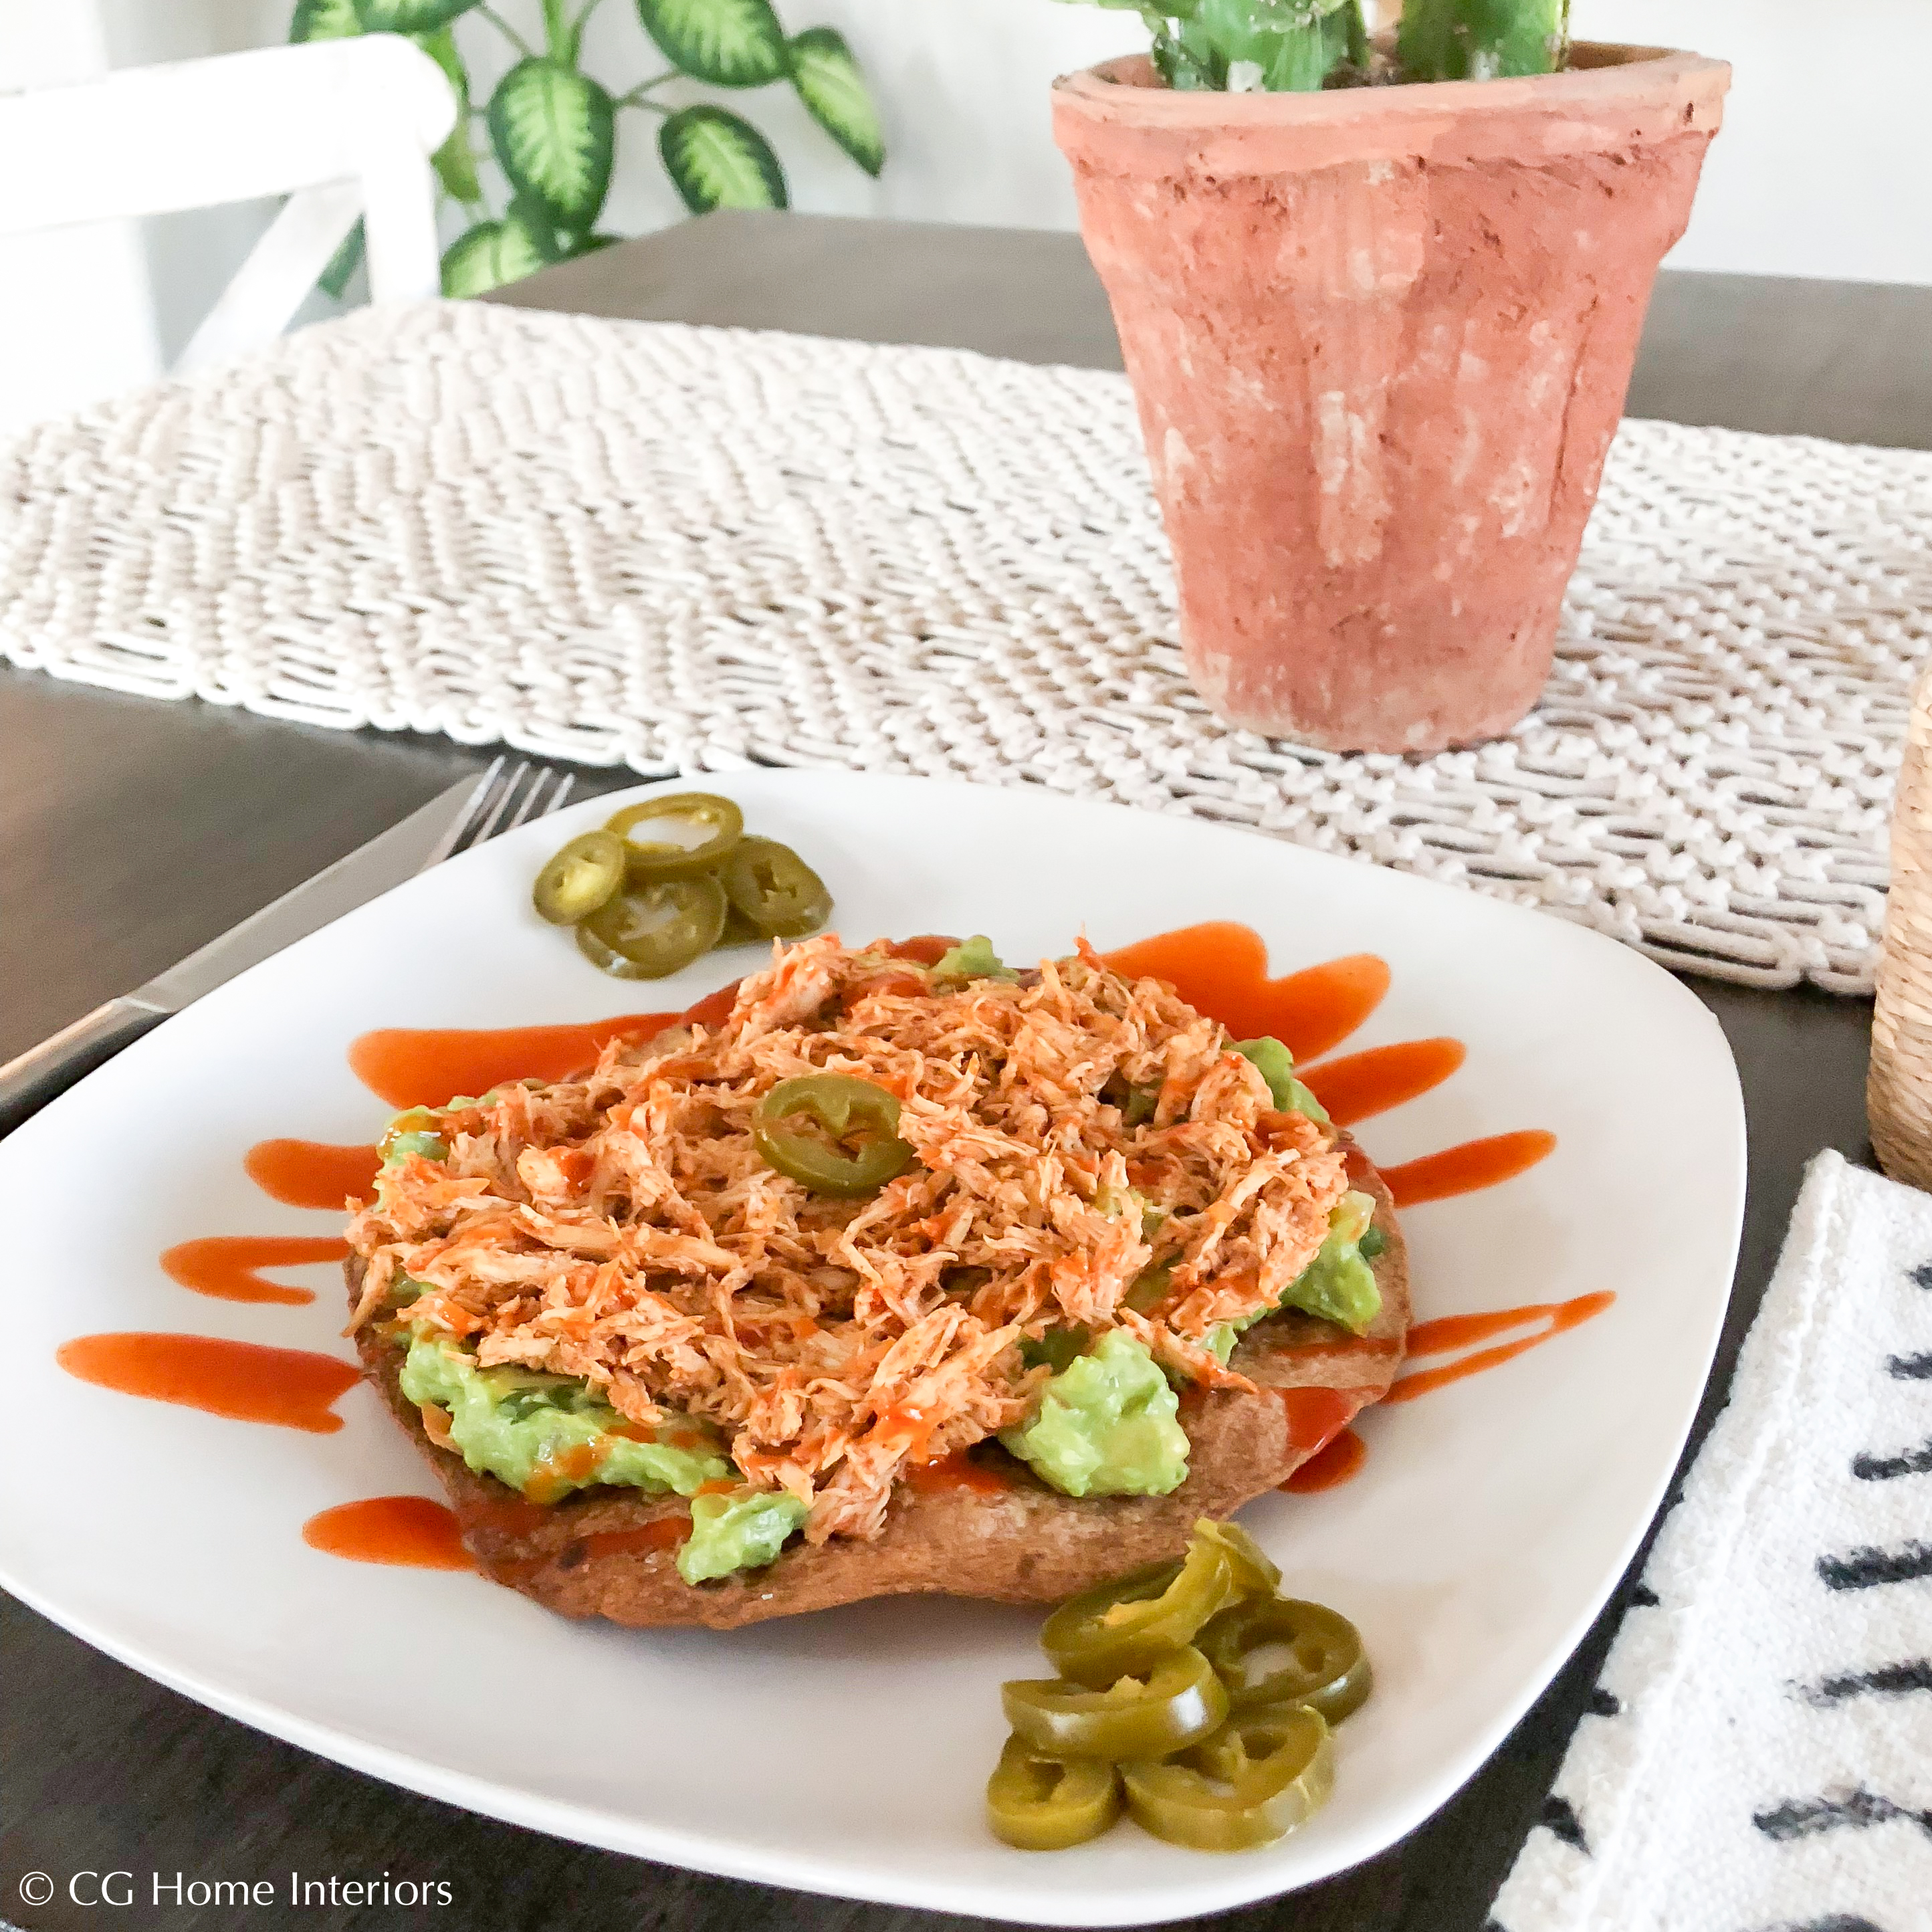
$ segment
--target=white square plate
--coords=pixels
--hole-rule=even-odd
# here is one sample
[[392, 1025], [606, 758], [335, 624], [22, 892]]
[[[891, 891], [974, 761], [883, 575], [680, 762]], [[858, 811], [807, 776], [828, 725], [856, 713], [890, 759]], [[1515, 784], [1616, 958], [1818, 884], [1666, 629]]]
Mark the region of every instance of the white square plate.
[[350, 1355], [333, 1268], [287, 1275], [318, 1288], [310, 1306], [243, 1305], [188, 1294], [158, 1268], [162, 1250], [197, 1235], [334, 1232], [340, 1216], [278, 1206], [243, 1174], [244, 1150], [274, 1136], [366, 1142], [388, 1112], [351, 1075], [344, 1049], [375, 1027], [500, 1027], [688, 1004], [752, 956], [716, 955], [660, 987], [614, 986], [528, 910], [529, 884], [548, 852], [614, 808], [599, 799], [446, 863], [257, 967], [135, 1045], [0, 1144], [0, 1210], [8, 1232], [10, 1392], [17, 1439], [40, 1448], [6, 1464], [0, 1582], [78, 1636], [214, 1708], [382, 1778], [560, 1836], [712, 1871], [831, 1893], [1054, 1924], [1128, 1924], [1214, 1912], [1319, 1880], [1387, 1847], [1441, 1804], [1498, 1744], [1587, 1629], [1660, 1500], [1703, 1385], [1730, 1282], [1744, 1190], [1744, 1135], [1736, 1076], [1720, 1030], [1694, 996], [1633, 951], [1558, 919], [1244, 832], [1048, 795], [839, 774], [762, 772], [704, 781], [813, 860], [832, 888], [845, 937], [986, 931], [1010, 961], [1065, 952], [1082, 929], [1102, 949], [1208, 920], [1246, 921], [1266, 939], [1274, 974], [1363, 951], [1390, 962], [1392, 990], [1346, 1049], [1451, 1034], [1468, 1049], [1454, 1078], [1358, 1130], [1381, 1166], [1517, 1128], [1552, 1130], [1554, 1154], [1504, 1185], [1406, 1212], [1418, 1319], [1616, 1292], [1607, 1312], [1494, 1370], [1362, 1418], [1366, 1463], [1345, 1487], [1262, 1499], [1242, 1519], [1282, 1563], [1294, 1593], [1330, 1602], [1360, 1626], [1377, 1674], [1375, 1696], [1339, 1733], [1335, 1796], [1304, 1830], [1268, 1851], [1220, 1858], [1167, 1847], [1128, 1825], [1073, 1852], [1023, 1855], [986, 1833], [980, 1794], [1002, 1738], [1000, 1681], [1042, 1672], [1034, 1613], [943, 1599], [878, 1602], [722, 1634], [575, 1626], [476, 1576], [361, 1565], [310, 1550], [300, 1532], [311, 1513], [358, 1496], [436, 1490], [431, 1474], [366, 1387], [340, 1399], [341, 1432], [320, 1435], [236, 1422], [82, 1383], [56, 1366], [58, 1345], [90, 1331], [173, 1329]]

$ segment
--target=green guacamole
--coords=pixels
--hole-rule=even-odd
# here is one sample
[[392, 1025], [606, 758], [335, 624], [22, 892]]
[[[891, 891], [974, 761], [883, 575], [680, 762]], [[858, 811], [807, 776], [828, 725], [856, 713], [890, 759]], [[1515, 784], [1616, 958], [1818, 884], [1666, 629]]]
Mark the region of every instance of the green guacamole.
[[1370, 1230], [1374, 1213], [1374, 1199], [1366, 1193], [1351, 1190], [1331, 1212], [1330, 1232], [1315, 1258], [1282, 1297], [1282, 1307], [1300, 1309], [1360, 1334], [1379, 1312], [1380, 1297], [1372, 1267], [1361, 1253], [1361, 1243]]
[[975, 934], [947, 950], [932, 968], [935, 977], [964, 979], [988, 978], [1011, 980], [1018, 976], [999, 958], [986, 934]]
[[535, 1485], [546, 1499], [590, 1484], [617, 1484], [690, 1496], [704, 1483], [736, 1478], [736, 1466], [706, 1438], [697, 1446], [676, 1446], [700, 1434], [698, 1424], [674, 1420], [659, 1433], [673, 1440], [640, 1441], [615, 1432], [623, 1423], [617, 1412], [580, 1380], [505, 1366], [484, 1369], [454, 1340], [424, 1329], [412, 1340], [400, 1378], [402, 1392], [411, 1402], [436, 1403], [449, 1412], [451, 1438], [472, 1471], [492, 1474], [522, 1492]]
[[[384, 1171], [399, 1165], [409, 1157], [418, 1156], [436, 1162], [448, 1159], [451, 1148], [442, 1129], [447, 1115], [472, 1108], [488, 1106], [494, 1103], [500, 1090], [494, 1088], [480, 1096], [455, 1096], [438, 1108], [416, 1106], [394, 1116], [380, 1142], [380, 1167]], [[545, 1083], [528, 1078], [515, 1083], [540, 1091]]]
[[1240, 1333], [1266, 1316], [1290, 1309], [1301, 1310], [1360, 1334], [1380, 1311], [1380, 1295], [1369, 1257], [1381, 1250], [1381, 1237], [1372, 1227], [1375, 1203], [1371, 1196], [1351, 1190], [1330, 1213], [1329, 1233], [1316, 1256], [1274, 1306], [1238, 1322], [1219, 1324], [1207, 1338], [1209, 1348], [1225, 1365]]
[[1233, 1049], [1252, 1062], [1262, 1074], [1269, 1087], [1274, 1105], [1279, 1112], [1298, 1113], [1319, 1124], [1328, 1124], [1330, 1118], [1310, 1090], [1294, 1076], [1293, 1056], [1284, 1043], [1273, 1036], [1264, 1036], [1233, 1043]]
[[1044, 1384], [1034, 1415], [1024, 1425], [1002, 1432], [1000, 1442], [1055, 1488], [1077, 1498], [1092, 1494], [1164, 1495], [1178, 1487], [1186, 1475], [1189, 1441], [1178, 1420], [1177, 1396], [1142, 1342], [1115, 1329]]
[[681, 1577], [692, 1586], [721, 1577], [740, 1569], [761, 1567], [774, 1561], [791, 1533], [802, 1524], [808, 1513], [806, 1504], [785, 1492], [740, 1490], [731, 1494], [712, 1493], [696, 1497], [692, 1504], [692, 1533], [680, 1546], [675, 1562]]

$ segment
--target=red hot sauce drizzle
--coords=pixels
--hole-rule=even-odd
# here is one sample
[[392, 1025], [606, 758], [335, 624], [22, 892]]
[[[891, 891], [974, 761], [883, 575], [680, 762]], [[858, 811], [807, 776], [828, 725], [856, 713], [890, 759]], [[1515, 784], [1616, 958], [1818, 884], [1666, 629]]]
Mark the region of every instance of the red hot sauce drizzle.
[[76, 1378], [127, 1394], [187, 1406], [224, 1418], [323, 1433], [334, 1432], [344, 1426], [331, 1406], [362, 1378], [356, 1364], [310, 1351], [272, 1347], [194, 1334], [161, 1333], [108, 1333], [80, 1336], [63, 1344], [56, 1352], [58, 1364]]
[[1328, 1388], [1305, 1387], [1280, 1389], [1275, 1391], [1286, 1412], [1289, 1445], [1299, 1450], [1318, 1451], [1349, 1424], [1364, 1403], [1361, 1395]]
[[292, 1138], [271, 1138], [255, 1144], [244, 1156], [244, 1168], [250, 1179], [272, 1198], [284, 1204], [307, 1208], [340, 1210], [350, 1196], [366, 1199], [372, 1195], [380, 1162], [379, 1150], [375, 1145], [340, 1145]]
[[590, 1066], [610, 1040], [621, 1036], [644, 1040], [674, 1024], [716, 1025], [730, 1014], [740, 981], [734, 981], [682, 1011], [622, 1015], [583, 1024], [489, 1029], [380, 1029], [361, 1035], [348, 1049], [350, 1068], [363, 1084], [394, 1107], [440, 1106], [458, 1094], [480, 1095], [505, 1082], [524, 1078], [556, 1082]]
[[1346, 1126], [1388, 1111], [1442, 1084], [1461, 1068], [1467, 1054], [1462, 1042], [1449, 1037], [1399, 1042], [1300, 1070], [1301, 1077], [1338, 1126]]
[[476, 1563], [461, 1542], [458, 1519], [445, 1504], [419, 1496], [400, 1495], [368, 1498], [339, 1504], [312, 1516], [303, 1526], [303, 1539], [310, 1546], [325, 1553], [367, 1563], [446, 1570], [474, 1570]]
[[903, 1472], [904, 1478], [914, 1492], [925, 1493], [958, 1492], [988, 1496], [1005, 1494], [1013, 1486], [1007, 1477], [996, 1468], [974, 1460], [966, 1450], [959, 1450], [932, 1460], [909, 1464]]
[[951, 935], [926, 934], [890, 944], [885, 950], [890, 957], [928, 967], [936, 965], [944, 956], [961, 942]]
[[1478, 1349], [1441, 1367], [1413, 1372], [1399, 1378], [1384, 1400], [1391, 1402], [1405, 1402], [1504, 1363], [1600, 1314], [1616, 1301], [1615, 1292], [1603, 1291], [1580, 1296], [1568, 1301], [1440, 1318], [1414, 1325], [1408, 1336], [1410, 1356], [1442, 1354], [1532, 1323], [1542, 1324], [1534, 1332], [1489, 1348]]
[[483, 1030], [384, 1028], [361, 1035], [348, 1050], [350, 1068], [367, 1087], [393, 1107], [440, 1106], [458, 1094], [479, 1095], [506, 1082], [524, 1078], [560, 1080], [592, 1064], [608, 1041], [620, 1035], [646, 1038], [679, 1019], [675, 1012], [619, 1016], [586, 1024]]
[[659, 1552], [677, 1549], [690, 1535], [692, 1522], [688, 1514], [680, 1512], [661, 1517], [638, 1528], [594, 1532], [581, 1539], [586, 1556], [594, 1558]]
[[679, 1016], [664, 1016], [663, 1024], [678, 1023], [688, 1026], [717, 1027], [730, 1016], [741, 980], [734, 980], [697, 1001]]
[[1352, 1479], [1361, 1469], [1367, 1453], [1364, 1440], [1353, 1428], [1346, 1428], [1314, 1456], [1299, 1467], [1279, 1487], [1286, 1492], [1299, 1494], [1318, 1492], [1339, 1486]]
[[1281, 1040], [1299, 1061], [1324, 1053], [1360, 1027], [1384, 996], [1390, 982], [1390, 968], [1377, 955], [1361, 954], [1338, 958], [1279, 979], [1268, 978], [1266, 944], [1251, 926], [1231, 922], [1211, 922], [1154, 936], [1105, 955], [1108, 964], [1126, 975], [1166, 980], [1197, 1010], [1218, 1021], [1238, 1039], [1270, 1035]]
[[346, 1240], [339, 1238], [224, 1236], [196, 1239], [170, 1247], [160, 1258], [161, 1268], [178, 1285], [212, 1298], [242, 1303], [304, 1305], [315, 1300], [313, 1291], [280, 1285], [266, 1279], [260, 1269], [344, 1261], [350, 1253]]
[[1538, 1164], [1556, 1149], [1557, 1136], [1545, 1130], [1530, 1129], [1466, 1142], [1382, 1172], [1397, 1207], [1407, 1207], [1465, 1194], [1499, 1184]]

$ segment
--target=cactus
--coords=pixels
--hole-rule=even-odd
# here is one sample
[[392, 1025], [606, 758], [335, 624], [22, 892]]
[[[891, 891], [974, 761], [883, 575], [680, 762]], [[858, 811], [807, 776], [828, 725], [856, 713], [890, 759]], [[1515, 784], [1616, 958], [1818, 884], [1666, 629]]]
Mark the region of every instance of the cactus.
[[1558, 70], [1568, 60], [1569, 0], [1406, 0], [1398, 30], [1398, 55], [1403, 78], [1418, 81], [1478, 80], [1540, 74]]
[[1370, 51], [1360, 0], [1090, 0], [1090, 3], [1139, 12], [1152, 32], [1154, 64], [1169, 86], [1188, 90], [1313, 92], [1336, 80], [1366, 77]]
[[1192, 90], [1312, 92], [1328, 86], [1384, 81], [1433, 82], [1538, 74], [1557, 71], [1568, 62], [1570, 0], [1405, 0], [1394, 61], [1371, 48], [1360, 0], [1088, 0], [1088, 3], [1138, 13], [1152, 31], [1154, 64], [1169, 87]]

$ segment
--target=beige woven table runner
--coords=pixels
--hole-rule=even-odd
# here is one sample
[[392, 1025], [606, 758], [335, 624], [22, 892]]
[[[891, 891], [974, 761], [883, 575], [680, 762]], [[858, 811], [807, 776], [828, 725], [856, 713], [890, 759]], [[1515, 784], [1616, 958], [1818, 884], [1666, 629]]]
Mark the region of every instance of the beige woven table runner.
[[915, 772], [1056, 789], [1205, 816], [1471, 887], [1588, 922], [1671, 964], [1746, 982], [1868, 991], [1882, 914], [1886, 824], [1914, 671], [1932, 631], [1932, 456], [1631, 421], [1620, 432], [1568, 604], [1556, 672], [1539, 709], [1503, 742], [1434, 758], [1336, 757], [1222, 727], [1188, 687], [1177, 643], [1170, 568], [1124, 380], [948, 352], [437, 303], [304, 330], [260, 358], [37, 429], [0, 454], [0, 650], [14, 664], [128, 692], [208, 700], [330, 726], [413, 729], [656, 775], [765, 763]]

